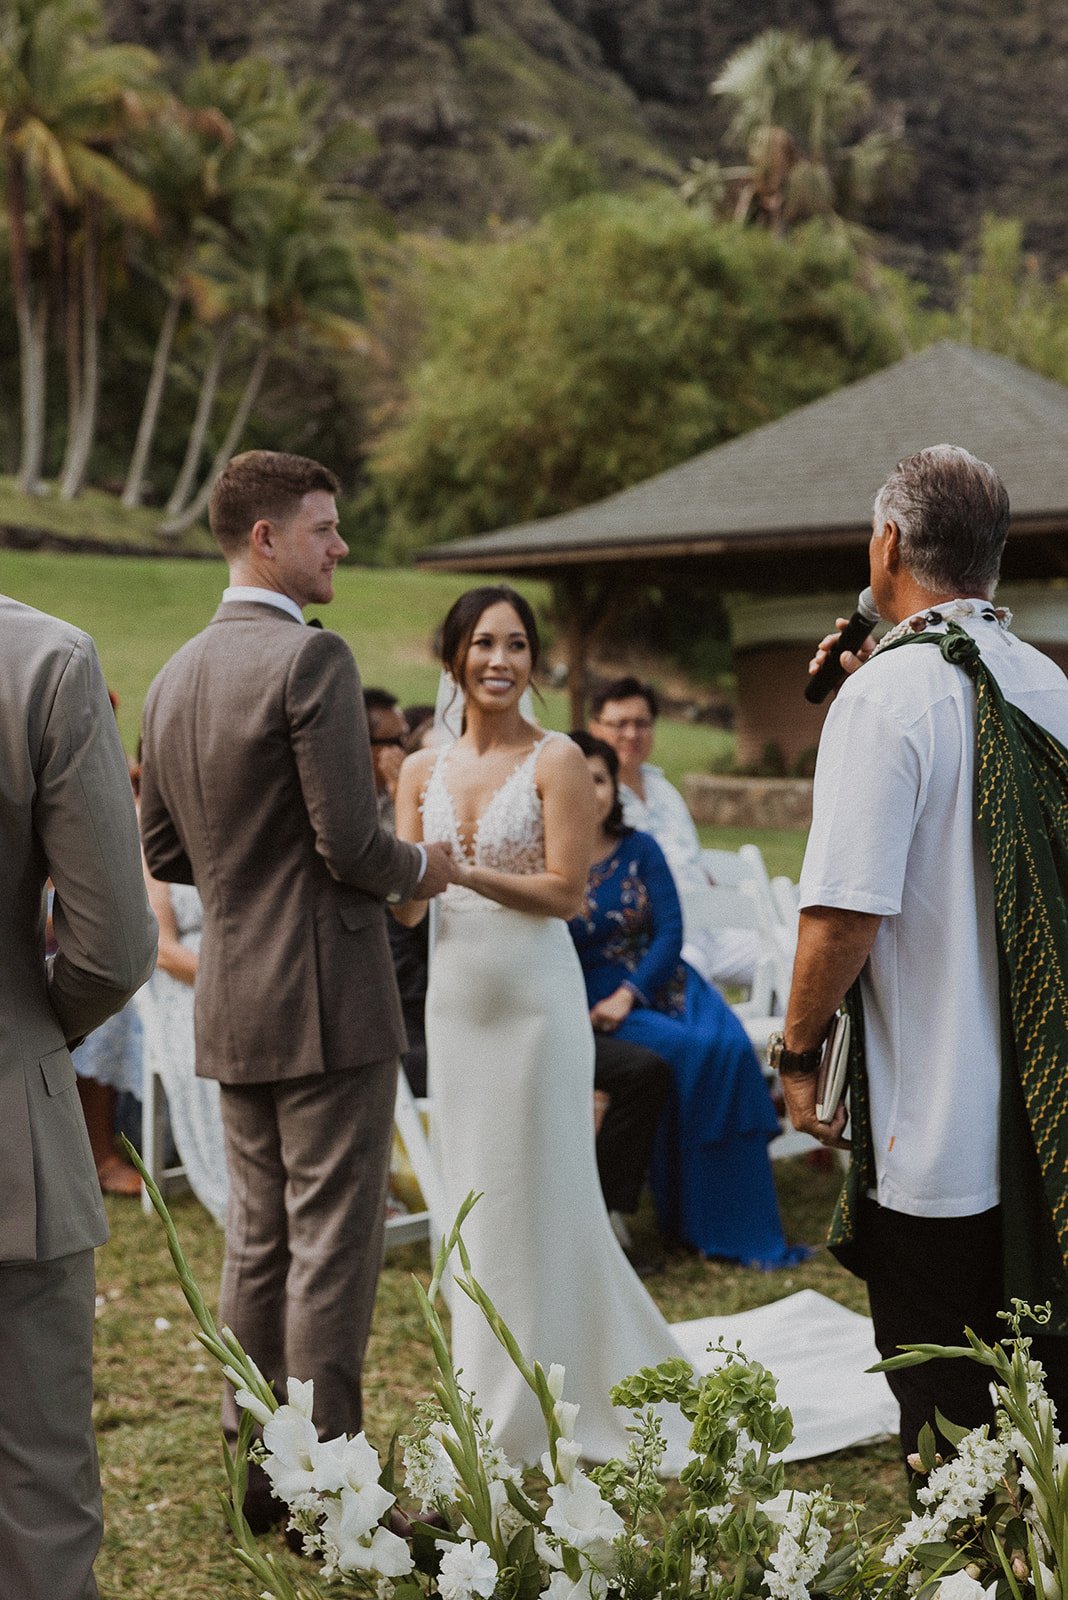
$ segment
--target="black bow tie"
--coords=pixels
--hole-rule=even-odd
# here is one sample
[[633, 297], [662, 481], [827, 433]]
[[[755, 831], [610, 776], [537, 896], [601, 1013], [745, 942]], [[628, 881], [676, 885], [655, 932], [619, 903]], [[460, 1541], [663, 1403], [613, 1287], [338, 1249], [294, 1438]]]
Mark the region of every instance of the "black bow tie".
[[310, 627], [322, 629], [323, 625], [322, 621], [318, 618], [312, 618], [307, 621], [306, 625]]

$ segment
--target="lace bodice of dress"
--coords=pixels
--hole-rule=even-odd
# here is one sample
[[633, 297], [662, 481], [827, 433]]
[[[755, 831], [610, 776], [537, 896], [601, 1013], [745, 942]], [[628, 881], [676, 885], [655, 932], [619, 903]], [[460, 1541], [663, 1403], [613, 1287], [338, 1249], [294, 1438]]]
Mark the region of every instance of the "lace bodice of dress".
[[[544, 829], [541, 800], [536, 787], [536, 761], [547, 740], [566, 736], [549, 732], [543, 733], [530, 753], [521, 759], [490, 797], [478, 819], [472, 840], [462, 838], [447, 778], [451, 749], [441, 752], [434, 765], [421, 802], [424, 839], [428, 842], [449, 841], [457, 852], [481, 866], [517, 874], [531, 874], [545, 870]], [[502, 909], [495, 903], [467, 888], [452, 885], [443, 897], [450, 910], [463, 908]]]

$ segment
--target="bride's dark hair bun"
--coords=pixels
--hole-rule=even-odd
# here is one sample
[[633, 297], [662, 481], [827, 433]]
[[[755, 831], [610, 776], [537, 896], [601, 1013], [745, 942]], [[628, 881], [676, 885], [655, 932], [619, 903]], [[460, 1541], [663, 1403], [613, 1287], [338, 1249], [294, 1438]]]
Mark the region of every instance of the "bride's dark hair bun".
[[464, 662], [479, 621], [488, 608], [502, 602], [509, 604], [519, 616], [530, 647], [532, 672], [537, 668], [541, 647], [539, 634], [533, 609], [523, 595], [507, 585], [485, 585], [468, 590], [455, 601], [443, 622], [441, 636], [441, 660], [458, 684], [462, 683]]

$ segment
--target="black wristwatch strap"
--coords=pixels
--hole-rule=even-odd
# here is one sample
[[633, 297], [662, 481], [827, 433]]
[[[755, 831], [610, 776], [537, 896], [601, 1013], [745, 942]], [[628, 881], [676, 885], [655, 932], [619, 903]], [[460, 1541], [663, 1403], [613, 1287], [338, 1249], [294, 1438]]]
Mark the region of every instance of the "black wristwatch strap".
[[811, 1076], [818, 1071], [823, 1056], [823, 1047], [801, 1052], [791, 1052], [784, 1046], [779, 1055], [778, 1068], [781, 1075], [792, 1076]]
[[807, 1051], [795, 1052], [786, 1049], [783, 1034], [774, 1034], [769, 1042], [769, 1064], [783, 1076], [813, 1076], [818, 1070], [823, 1056], [823, 1045]]

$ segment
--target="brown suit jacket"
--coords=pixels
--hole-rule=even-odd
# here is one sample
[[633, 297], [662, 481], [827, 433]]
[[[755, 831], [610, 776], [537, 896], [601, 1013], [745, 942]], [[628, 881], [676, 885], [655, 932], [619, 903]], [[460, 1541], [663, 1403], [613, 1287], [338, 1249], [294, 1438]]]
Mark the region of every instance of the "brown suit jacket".
[[276, 606], [243, 601], [223, 603], [207, 628], [179, 650], [151, 685], [144, 711], [141, 826], [146, 857], [152, 874], [165, 881], [196, 882], [205, 911], [195, 1002], [197, 1073], [230, 1084], [265, 1083], [350, 1068], [400, 1054], [404, 1033], [386, 930], [385, 898], [407, 898], [419, 880], [419, 851], [379, 828], [361, 683], [350, 649], [336, 633], [304, 626]]
[[[120, 1008], [153, 971], [158, 931], [145, 894], [129, 773], [93, 642], [74, 627], [0, 595], [0, 1060], [0, 1263], [52, 1260], [105, 1242], [107, 1226], [68, 1047]], [[55, 885], [54, 925], [59, 951], [45, 965], [45, 883], [50, 875]]]

